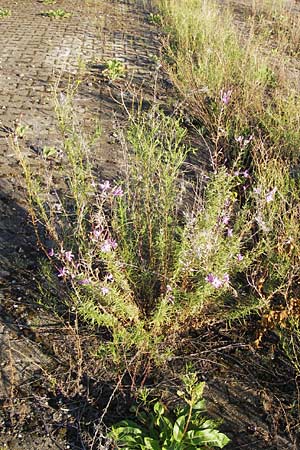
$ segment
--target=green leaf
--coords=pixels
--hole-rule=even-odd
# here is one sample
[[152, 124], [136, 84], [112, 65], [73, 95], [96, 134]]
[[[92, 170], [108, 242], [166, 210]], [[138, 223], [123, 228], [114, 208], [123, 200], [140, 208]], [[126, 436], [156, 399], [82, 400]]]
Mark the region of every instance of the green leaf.
[[145, 447], [146, 449], [153, 450], [161, 450], [160, 442], [154, 439], [148, 438], [150, 437], [145, 437], [144, 439]]
[[205, 429], [210, 428], [212, 430], [214, 430], [216, 426], [216, 422], [212, 420], [204, 420], [206, 421], [201, 424], [201, 429]]
[[112, 427], [112, 430], [111, 435], [116, 439], [122, 439], [128, 435], [141, 436], [145, 433], [144, 432], [143, 428], [137, 425], [134, 421], [128, 420], [123, 420]]
[[200, 400], [194, 405], [193, 406], [193, 410], [203, 410], [201, 411], [205, 410], [205, 400]]
[[159, 418], [158, 425], [161, 431], [160, 433], [160, 437], [164, 440], [165, 440], [171, 437], [173, 428], [173, 424], [169, 418], [165, 416], [162, 416]]
[[195, 445], [207, 445], [207, 444], [215, 446], [219, 448], [222, 448], [229, 443], [230, 439], [224, 434], [219, 432], [218, 430], [206, 429], [204, 430], [197, 431], [191, 430], [193, 431], [188, 431], [186, 435], [189, 440], [191, 444]]
[[165, 413], [165, 409], [161, 402], [156, 402], [154, 406], [154, 412], [158, 415], [160, 416], [164, 414]]
[[198, 383], [195, 387], [194, 385], [194, 393], [196, 394], [197, 398], [197, 399], [201, 399], [203, 397], [203, 393], [205, 385], [205, 382], [200, 382], [202, 383]]
[[179, 416], [176, 421], [173, 428], [173, 436], [176, 442], [181, 442], [183, 435], [185, 425], [186, 421], [186, 416], [184, 415], [180, 416]]

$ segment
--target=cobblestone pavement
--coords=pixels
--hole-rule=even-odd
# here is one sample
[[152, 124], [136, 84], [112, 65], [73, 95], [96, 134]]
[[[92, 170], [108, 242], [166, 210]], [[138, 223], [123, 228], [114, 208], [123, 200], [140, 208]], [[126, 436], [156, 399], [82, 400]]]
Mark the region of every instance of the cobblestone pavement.
[[[17, 120], [31, 127], [29, 134], [33, 140], [50, 145], [56, 134], [53, 107], [53, 95], [51, 91], [54, 83], [60, 80], [66, 81], [75, 75], [79, 66], [94, 64], [93, 79], [87, 77], [76, 99], [78, 110], [82, 118], [96, 114], [104, 123], [104, 134], [110, 134], [112, 112], [116, 107], [106, 94], [106, 87], [93, 81], [97, 73], [97, 63], [117, 58], [127, 66], [127, 79], [132, 78], [135, 82], [144, 83], [150, 79], [153, 66], [153, 55], [158, 53], [157, 37], [153, 28], [147, 22], [138, 1], [122, 1], [84, 0], [60, 1], [51, 7], [34, 0], [27, 0], [14, 3], [8, 2], [1, 5], [11, 8], [11, 16], [0, 21], [0, 153], [1, 178], [7, 181], [6, 187], [15, 194], [18, 187], [14, 180], [15, 170], [15, 159], [6, 142], [7, 134]], [[59, 7], [73, 14], [69, 19], [51, 19], [40, 15], [43, 11]], [[103, 158], [107, 148], [102, 146]], [[114, 154], [109, 148], [110, 157]]]

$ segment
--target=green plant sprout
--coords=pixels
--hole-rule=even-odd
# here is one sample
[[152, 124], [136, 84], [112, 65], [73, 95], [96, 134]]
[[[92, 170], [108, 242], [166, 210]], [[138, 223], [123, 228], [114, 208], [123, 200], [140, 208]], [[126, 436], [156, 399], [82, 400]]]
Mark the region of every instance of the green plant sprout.
[[0, 8], [0, 19], [5, 18], [11, 16], [11, 10], [7, 8]]
[[45, 159], [53, 158], [57, 157], [58, 153], [57, 149], [55, 147], [51, 146], [45, 146], [43, 149], [42, 154]]
[[18, 124], [15, 129], [15, 135], [20, 138], [23, 138], [27, 132], [29, 128], [29, 126], [20, 124]]
[[182, 404], [175, 409], [170, 411], [161, 401], [156, 401], [153, 406], [148, 400], [144, 393], [143, 396], [142, 406], [134, 408], [136, 421], [131, 419], [123, 420], [112, 427], [110, 437], [117, 443], [118, 448], [148, 450], [190, 450], [195, 449], [200, 450], [225, 447], [230, 441], [228, 437], [217, 429], [219, 424], [215, 421], [207, 418], [204, 414], [205, 408], [205, 402], [203, 398], [204, 382], [198, 383], [196, 373], [189, 373], [183, 379], [184, 390], [176, 392]]
[[162, 16], [160, 14], [150, 13], [148, 17], [148, 20], [150, 24], [159, 25], [159, 26], [162, 25]]
[[56, 4], [56, 0], [42, 0], [42, 3], [45, 5], [52, 5]]
[[115, 81], [117, 79], [124, 77], [125, 73], [125, 66], [121, 61], [115, 60], [110, 60], [106, 62], [106, 67], [103, 71], [102, 73], [105, 77], [111, 81]]
[[43, 16], [56, 19], [67, 18], [69, 18], [72, 14], [68, 12], [67, 12], [63, 9], [55, 9], [57, 10], [52, 10], [44, 11], [40, 14]]

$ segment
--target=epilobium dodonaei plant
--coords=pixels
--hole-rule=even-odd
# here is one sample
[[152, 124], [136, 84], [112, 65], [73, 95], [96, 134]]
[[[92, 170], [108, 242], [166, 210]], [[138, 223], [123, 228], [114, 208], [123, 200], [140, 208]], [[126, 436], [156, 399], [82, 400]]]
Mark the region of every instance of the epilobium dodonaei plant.
[[[199, 188], [184, 177], [184, 164], [188, 153], [192, 150], [182, 143], [186, 133], [179, 120], [154, 109], [131, 120], [127, 136], [128, 149], [125, 147], [124, 177], [114, 181], [97, 179], [93, 174], [89, 151], [95, 136], [88, 138], [78, 129], [67, 98], [61, 98], [56, 107], [63, 137], [61, 157], [57, 162], [61, 167], [61, 178], [65, 182], [64, 195], [60, 195], [48, 172], [46, 188], [31, 173], [29, 164], [22, 155], [17, 135], [14, 140], [24, 171], [27, 186], [30, 212], [34, 223], [42, 223], [52, 243], [45, 251], [64, 292], [63, 296], [70, 307], [77, 310], [81, 317], [92, 325], [109, 329], [112, 337], [101, 348], [117, 359], [129, 351], [159, 359], [175, 345], [176, 336], [196, 323], [199, 327], [204, 322], [242, 316], [261, 306], [261, 299], [253, 296], [247, 286], [245, 274], [259, 253], [259, 246], [253, 244], [253, 217], [250, 212], [252, 199], [240, 202], [238, 195], [240, 188], [249, 189], [249, 174], [245, 171], [230, 172], [224, 168], [209, 175]], [[258, 208], [262, 209], [268, 203], [268, 198], [263, 195]], [[277, 195], [274, 187], [267, 193], [269, 197]], [[45, 170], [51, 162], [44, 158]]]
[[122, 448], [139, 450], [182, 450], [224, 448], [229, 442], [227, 436], [217, 430], [218, 423], [208, 418], [204, 415], [205, 411], [205, 402], [203, 398], [204, 382], [198, 384], [195, 373], [190, 373], [183, 378], [184, 390], [176, 392], [180, 400], [180, 405], [174, 410], [170, 410], [160, 401], [150, 402], [147, 397], [143, 399], [142, 405], [134, 408], [135, 416], [135, 420], [129, 419], [123, 420], [112, 427], [110, 435], [118, 445], [118, 448]]

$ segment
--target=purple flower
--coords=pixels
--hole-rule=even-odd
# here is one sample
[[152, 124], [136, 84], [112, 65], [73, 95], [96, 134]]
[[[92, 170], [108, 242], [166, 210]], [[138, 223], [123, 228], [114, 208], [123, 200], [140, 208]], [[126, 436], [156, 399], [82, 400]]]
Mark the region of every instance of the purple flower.
[[250, 176], [248, 170], [245, 170], [242, 175], [245, 177], [243, 178], [249, 178]]
[[65, 259], [69, 262], [71, 262], [73, 260], [74, 256], [72, 253], [72, 251], [66, 251], [65, 254]]
[[102, 233], [102, 230], [98, 229], [94, 229], [92, 233], [92, 236], [94, 240], [98, 240]]
[[266, 196], [266, 202], [268, 203], [274, 200], [275, 194], [277, 190], [277, 187], [274, 187]]
[[80, 280], [78, 282], [79, 285], [86, 285], [90, 284], [90, 280], [87, 278]]
[[250, 135], [249, 138], [244, 140], [244, 144], [242, 145], [246, 146], [252, 141], [253, 137], [253, 135]]
[[237, 142], [241, 145], [242, 145], [244, 141], [244, 137], [240, 135], [240, 137], [239, 135], [236, 139], [235, 137], [236, 142]]
[[229, 276], [227, 273], [223, 275], [223, 278], [221, 279], [211, 273], [210, 274], [206, 276], [205, 280], [217, 289], [218, 289], [229, 283]]
[[117, 244], [116, 241], [110, 238], [104, 241], [101, 246], [101, 251], [105, 253], [107, 253], [111, 251], [116, 249], [117, 248]]
[[226, 107], [229, 104], [232, 93], [232, 90], [224, 91], [223, 88], [220, 92], [221, 103], [222, 102]]
[[105, 277], [105, 280], [108, 282], [113, 282], [114, 280], [114, 278], [112, 274], [111, 273], [109, 274]]
[[102, 183], [100, 183], [100, 188], [103, 192], [107, 192], [110, 189], [111, 185], [110, 187], [110, 182], [107, 180]]
[[104, 286], [102, 287], [101, 288], [102, 295], [107, 295], [109, 292], [109, 288], [108, 288]]
[[227, 237], [232, 237], [233, 236], [233, 232], [232, 228], [228, 228], [227, 231]]
[[48, 250], [48, 255], [49, 257], [53, 257], [55, 253], [54, 254], [54, 249], [52, 248]]
[[116, 186], [112, 191], [113, 196], [118, 197], [120, 197], [124, 195], [124, 194], [123, 190], [121, 186]]
[[204, 279], [214, 287], [218, 289], [218, 288], [222, 287], [223, 283], [221, 279], [211, 273]]
[[260, 187], [255, 187], [257, 188], [253, 188], [253, 192], [258, 195], [260, 195], [262, 191]]
[[225, 226], [226, 225], [228, 224], [230, 219], [229, 216], [224, 216], [222, 220], [222, 222]]
[[223, 279], [223, 284], [228, 284], [230, 279], [228, 274], [226, 274], [228, 273], [224, 274]]
[[63, 268], [59, 268], [58, 271], [58, 277], [64, 277], [66, 276], [68, 272], [66, 268], [67, 267], [61, 267]]
[[243, 260], [243, 255], [241, 255], [240, 252], [237, 256], [237, 259], [239, 262]]

